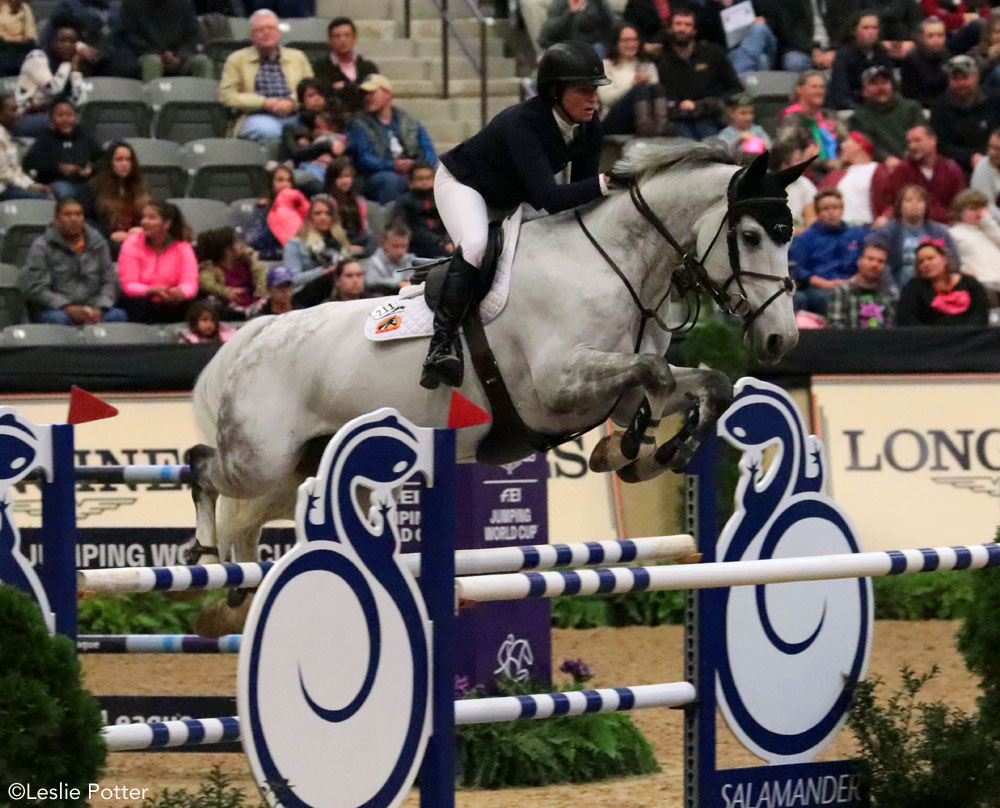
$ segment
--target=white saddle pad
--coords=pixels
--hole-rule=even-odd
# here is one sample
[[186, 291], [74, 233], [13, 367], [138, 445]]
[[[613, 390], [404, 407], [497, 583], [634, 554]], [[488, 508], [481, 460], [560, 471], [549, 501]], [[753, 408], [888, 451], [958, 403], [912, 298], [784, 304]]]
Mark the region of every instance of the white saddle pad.
[[[424, 284], [403, 287], [398, 295], [384, 299], [365, 320], [364, 331], [366, 337], [374, 342], [430, 336], [433, 332], [433, 315], [424, 298]], [[495, 319], [504, 309], [509, 294], [510, 274], [524, 212], [526, 205], [522, 205], [503, 222], [503, 246], [493, 283], [490, 290], [480, 305], [480, 315], [484, 325]]]

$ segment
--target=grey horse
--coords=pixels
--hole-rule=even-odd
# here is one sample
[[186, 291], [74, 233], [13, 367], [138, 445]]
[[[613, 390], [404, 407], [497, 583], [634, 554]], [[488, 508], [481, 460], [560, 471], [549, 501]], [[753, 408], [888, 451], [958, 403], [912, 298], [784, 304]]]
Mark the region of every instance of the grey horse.
[[[670, 366], [664, 357], [672, 334], [666, 315], [680, 307], [678, 293], [700, 281], [724, 311], [743, 318], [747, 343], [758, 360], [773, 363], [798, 342], [786, 256], [792, 232], [784, 189], [805, 166], [770, 173], [764, 154], [742, 169], [722, 142], [695, 144], [685, 141], [640, 144], [619, 161], [613, 173], [617, 191], [578, 210], [528, 221], [520, 231], [506, 308], [485, 330], [513, 402], [524, 424], [555, 442], [611, 419], [624, 428], [602, 440], [590, 459], [593, 470], [616, 471], [627, 481], [647, 480], [668, 469], [681, 470], [733, 396], [726, 376], [714, 371]], [[195, 417], [207, 443], [191, 451], [197, 518], [196, 547], [216, 548], [220, 560], [253, 560], [263, 523], [293, 516], [297, 487], [314, 469], [316, 446], [356, 415], [388, 405], [419, 425], [446, 427], [451, 390], [426, 391], [417, 384], [426, 347], [422, 338], [373, 344], [362, 333], [374, 301], [336, 302], [250, 322], [225, 344], [201, 374], [194, 392]], [[686, 410], [690, 413], [679, 435], [656, 447], [653, 436], [662, 416]], [[471, 460], [490, 426], [458, 430], [458, 459]], [[469, 372], [460, 392], [486, 410], [490, 406], [481, 381]]]

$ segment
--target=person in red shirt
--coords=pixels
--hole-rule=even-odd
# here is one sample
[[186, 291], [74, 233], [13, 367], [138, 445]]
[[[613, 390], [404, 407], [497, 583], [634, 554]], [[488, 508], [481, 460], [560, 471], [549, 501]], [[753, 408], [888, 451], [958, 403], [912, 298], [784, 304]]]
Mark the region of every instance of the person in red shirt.
[[907, 132], [907, 157], [890, 171], [884, 170], [876, 171], [872, 181], [872, 212], [876, 216], [875, 227], [884, 224], [892, 216], [892, 206], [897, 194], [904, 186], [913, 184], [921, 186], [927, 191], [929, 218], [940, 223], [948, 224], [951, 218], [950, 207], [954, 196], [966, 187], [964, 173], [958, 164], [938, 153], [936, 135], [927, 124], [918, 124]]

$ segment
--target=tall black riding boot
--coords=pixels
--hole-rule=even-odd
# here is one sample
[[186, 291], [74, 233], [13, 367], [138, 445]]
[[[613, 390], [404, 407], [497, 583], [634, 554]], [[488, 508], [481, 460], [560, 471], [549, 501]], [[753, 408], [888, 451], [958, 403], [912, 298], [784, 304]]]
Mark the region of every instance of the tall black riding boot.
[[434, 316], [434, 330], [427, 357], [423, 365], [420, 385], [428, 389], [435, 389], [442, 383], [452, 387], [458, 387], [462, 384], [464, 373], [464, 359], [458, 332], [470, 304], [479, 270], [465, 260], [459, 247], [453, 255], [442, 285], [440, 298]]

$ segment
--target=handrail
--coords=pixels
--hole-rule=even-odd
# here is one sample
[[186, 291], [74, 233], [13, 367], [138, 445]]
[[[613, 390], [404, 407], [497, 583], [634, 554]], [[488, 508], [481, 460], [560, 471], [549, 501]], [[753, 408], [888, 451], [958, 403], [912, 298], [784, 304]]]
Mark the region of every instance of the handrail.
[[[429, 0], [437, 8], [441, 21], [442, 59], [442, 87], [441, 96], [444, 100], [450, 97], [449, 84], [449, 34], [453, 34], [460, 48], [473, 67], [480, 79], [480, 125], [485, 126], [487, 121], [488, 95], [488, 29], [494, 25], [494, 18], [483, 15], [472, 0], [464, 0], [473, 17], [479, 24], [479, 56], [477, 60], [472, 47], [462, 36], [448, 12], [449, 0]], [[404, 37], [410, 39], [412, 30], [411, 0], [404, 0]]]

